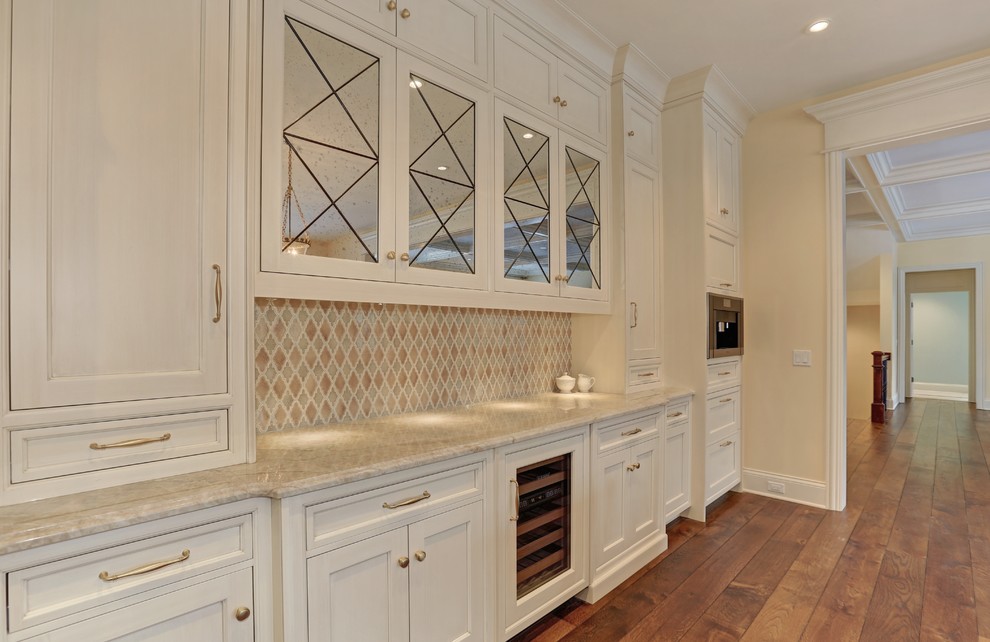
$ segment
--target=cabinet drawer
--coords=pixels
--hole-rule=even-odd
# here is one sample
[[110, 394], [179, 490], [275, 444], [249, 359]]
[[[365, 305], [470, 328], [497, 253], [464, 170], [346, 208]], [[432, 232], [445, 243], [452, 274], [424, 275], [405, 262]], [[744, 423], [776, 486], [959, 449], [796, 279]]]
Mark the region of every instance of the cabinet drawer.
[[102, 470], [228, 450], [227, 410], [74, 425], [14, 430], [10, 431], [11, 483], [17, 483]]
[[707, 397], [707, 409], [706, 424], [707, 434], [706, 443], [711, 444], [723, 440], [729, 435], [738, 431], [740, 427], [740, 388], [734, 388]]
[[705, 499], [706, 505], [739, 483], [741, 476], [741, 454], [740, 433], [734, 433], [722, 441], [709, 445], [706, 449], [706, 492]]
[[655, 438], [659, 431], [660, 414], [655, 413], [646, 416], [622, 422], [617, 424], [598, 427], [598, 452], [603, 452], [618, 447], [627, 446], [633, 443], [642, 441], [649, 438]]
[[651, 364], [631, 365], [628, 370], [628, 387], [633, 388], [640, 386], [647, 386], [659, 384], [661, 381], [661, 364], [657, 363]]
[[482, 497], [484, 490], [484, 469], [482, 461], [468, 466], [442, 472], [306, 507], [307, 549], [311, 550], [369, 528], [375, 528], [439, 507], [459, 501]]
[[209, 571], [253, 558], [253, 515], [247, 514], [120, 545], [105, 545], [91, 552], [14, 571], [8, 574], [9, 629], [16, 631]]
[[707, 385], [709, 391], [718, 390], [729, 387], [738, 386], [740, 382], [740, 370], [741, 362], [737, 359], [715, 363], [709, 362], [707, 369]]
[[690, 420], [690, 401], [687, 400], [669, 404], [665, 407], [665, 425], [670, 426], [686, 422]]
[[705, 248], [706, 262], [706, 285], [712, 288], [728, 292], [739, 292], [739, 254], [738, 239], [710, 225], [706, 225], [706, 244]]

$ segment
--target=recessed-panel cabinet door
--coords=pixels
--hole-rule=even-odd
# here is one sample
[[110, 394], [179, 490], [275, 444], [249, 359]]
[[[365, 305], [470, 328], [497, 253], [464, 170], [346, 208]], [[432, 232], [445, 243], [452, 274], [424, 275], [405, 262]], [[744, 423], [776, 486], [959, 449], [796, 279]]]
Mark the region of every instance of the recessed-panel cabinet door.
[[597, 570], [630, 547], [626, 525], [629, 521], [629, 489], [626, 481], [629, 452], [627, 448], [597, 457], [593, 483], [592, 497], [594, 518], [591, 526], [595, 530], [593, 564]]
[[488, 79], [488, 9], [474, 0], [399, 0], [397, 8], [399, 15], [397, 31], [400, 38], [481, 79]]
[[[248, 642], [256, 639], [253, 612], [253, 585], [251, 569], [245, 569], [235, 573], [197, 584], [71, 625], [31, 639], [48, 642], [79, 642], [85, 640], [113, 640], [117, 642], [173, 642], [177, 641]], [[259, 632], [258, 640], [265, 636]]]
[[14, 0], [12, 8], [10, 134], [10, 280], [11, 406], [19, 409], [219, 393], [227, 391], [227, 309], [222, 295], [228, 278], [226, 250], [228, 169], [229, 3], [225, 0], [132, 0], [124, 3], [95, 0]]
[[659, 358], [662, 353], [662, 340], [659, 310], [661, 276], [660, 271], [660, 196], [659, 173], [627, 158], [625, 169], [625, 246], [626, 291], [629, 337], [626, 356], [631, 359]]
[[562, 61], [558, 61], [557, 92], [560, 98], [559, 107], [557, 115], [561, 122], [571, 127], [577, 132], [603, 143], [607, 140], [608, 89], [582, 72]]
[[628, 475], [629, 495], [628, 536], [630, 542], [638, 542], [660, 528], [661, 494], [661, 480], [660, 441], [656, 438], [630, 448], [630, 470]]
[[463, 642], [469, 640], [484, 640], [486, 587], [484, 543], [484, 513], [481, 501], [409, 525], [411, 642]]
[[403, 642], [409, 639], [409, 612], [408, 589], [409, 559], [407, 555], [407, 531], [404, 527], [310, 558], [307, 563], [309, 642], [323, 641], [328, 642]]

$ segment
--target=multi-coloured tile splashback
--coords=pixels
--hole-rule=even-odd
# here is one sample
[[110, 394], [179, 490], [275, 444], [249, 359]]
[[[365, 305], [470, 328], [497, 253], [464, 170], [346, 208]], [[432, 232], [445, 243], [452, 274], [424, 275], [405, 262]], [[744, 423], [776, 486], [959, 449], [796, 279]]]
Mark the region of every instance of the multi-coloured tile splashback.
[[570, 314], [554, 313], [268, 299], [255, 300], [256, 374], [256, 421], [259, 433], [503, 399], [553, 390], [553, 377], [570, 368]]

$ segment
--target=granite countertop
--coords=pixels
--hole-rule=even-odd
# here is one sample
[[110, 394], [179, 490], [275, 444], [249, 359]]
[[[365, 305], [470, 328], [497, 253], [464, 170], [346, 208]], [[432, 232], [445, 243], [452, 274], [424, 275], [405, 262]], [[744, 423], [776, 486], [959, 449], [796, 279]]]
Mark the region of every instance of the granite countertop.
[[646, 397], [596, 393], [562, 395], [551, 393], [435, 411], [411, 413], [342, 424], [258, 435], [256, 463], [242, 464], [10, 506], [0, 507], [0, 555], [253, 497], [282, 498], [486, 450], [657, 406], [693, 393], [685, 388], [668, 387]]

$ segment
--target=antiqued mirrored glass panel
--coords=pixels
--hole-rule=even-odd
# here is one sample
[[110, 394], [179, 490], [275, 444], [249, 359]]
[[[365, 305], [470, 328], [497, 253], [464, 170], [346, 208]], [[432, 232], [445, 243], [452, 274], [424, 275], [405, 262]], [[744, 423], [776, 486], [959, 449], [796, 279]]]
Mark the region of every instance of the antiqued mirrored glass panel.
[[282, 169], [282, 252], [373, 262], [379, 261], [379, 101], [380, 65], [377, 57], [286, 16], [284, 32], [285, 40]]
[[415, 267], [473, 274], [475, 270], [476, 219], [475, 214], [475, 187], [476, 111], [474, 102], [412, 73], [409, 78], [410, 103], [409, 214], [409, 243], [410, 265]]
[[566, 224], [566, 240], [567, 284], [572, 287], [600, 289], [601, 271], [600, 198], [600, 162], [576, 150], [565, 146]]
[[503, 166], [505, 190], [503, 196], [504, 226], [504, 274], [506, 278], [544, 283], [550, 283], [550, 229], [551, 196], [550, 191], [550, 142], [548, 137], [506, 116], [503, 123]]

